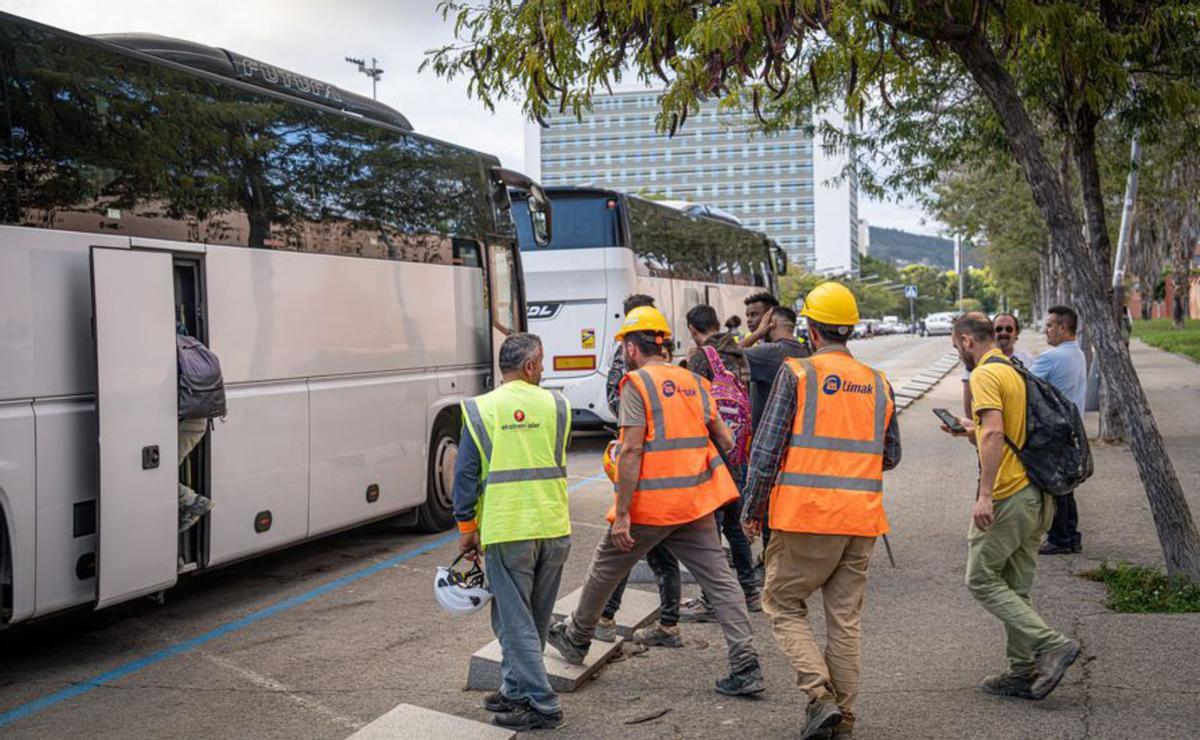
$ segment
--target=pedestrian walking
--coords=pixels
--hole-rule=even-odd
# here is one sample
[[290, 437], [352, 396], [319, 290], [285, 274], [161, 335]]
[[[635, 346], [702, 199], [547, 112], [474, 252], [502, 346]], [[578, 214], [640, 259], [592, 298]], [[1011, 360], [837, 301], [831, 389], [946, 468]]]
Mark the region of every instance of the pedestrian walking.
[[[1077, 341], [1078, 317], [1076, 312], [1068, 306], [1054, 306], [1049, 309], [1045, 321], [1045, 335], [1050, 348], [1039, 355], [1030, 368], [1031, 373], [1050, 382], [1072, 401], [1082, 417], [1086, 405], [1087, 366], [1085, 357]], [[1082, 538], [1078, 528], [1078, 512], [1074, 492], [1055, 497], [1055, 510], [1053, 522], [1038, 553], [1045, 555], [1077, 553], [1082, 552]]]
[[985, 679], [980, 686], [985, 693], [1030, 699], [1042, 699], [1054, 689], [1080, 652], [1080, 644], [1048, 626], [1034, 609], [1031, 594], [1036, 572], [1038, 545], [1051, 524], [1054, 506], [1050, 496], [1033, 485], [1015, 451], [1025, 446], [1027, 403], [1025, 381], [995, 344], [993, 323], [983, 313], [971, 312], [959, 317], [953, 325], [952, 342], [970, 373], [973, 419], [960, 418], [958, 431], [943, 425], [943, 431], [967, 438], [977, 449], [981, 474], [968, 537], [966, 585], [978, 603], [1004, 623], [1006, 634], [1008, 671]]
[[[796, 340], [797, 315], [791, 309], [780, 306], [769, 308], [753, 333], [743, 344], [743, 350], [748, 365], [751, 408], [751, 425], [754, 432], [758, 429], [774, 381], [787, 358], [802, 358], [811, 356], [810, 344]], [[764, 551], [769, 544], [771, 531], [768, 516], [765, 512], [762, 531]], [[758, 566], [760, 578], [765, 577], [761, 560]]]
[[[1027, 368], [1032, 367], [1034, 360], [1033, 356], [1025, 350], [1016, 346], [1020, 332], [1020, 326], [1016, 317], [1012, 313], [1003, 312], [996, 314], [993, 318], [993, 324], [995, 328], [996, 346], [1009, 358], [1018, 362]], [[964, 370], [962, 375], [964, 416], [971, 417], [971, 399], [969, 381], [970, 371]]]
[[664, 544], [687, 566], [710, 598], [727, 643], [731, 674], [716, 681], [716, 690], [724, 695], [745, 696], [763, 692], [764, 686], [744, 597], [720, 547], [713, 512], [739, 495], [717, 449], [728, 451], [734, 442], [712, 401], [708, 381], [664, 360], [662, 348], [672, 335], [664, 315], [648, 306], [630, 312], [617, 336], [623, 343], [630, 371], [621, 383], [621, 428], [616, 503], [609, 512], [610, 528], [595, 550], [578, 604], [569, 621], [552, 626], [547, 640], [572, 664], [581, 664], [588, 652], [598, 618], [609, 595], [640, 558], [657, 544]]
[[[645, 555], [646, 563], [654, 575], [660, 599], [659, 620], [654, 624], [634, 631], [632, 638], [635, 643], [648, 646], [678, 648], [684, 645], [679, 627], [682, 593], [681, 573], [678, 561], [665, 545], [657, 545]], [[620, 608], [628, 581], [628, 577], [622, 579], [610, 596], [599, 620], [593, 637], [604, 642], [614, 642], [618, 635], [616, 615]], [[607, 400], [612, 415], [620, 417], [620, 382], [625, 376], [626, 362], [623, 344], [618, 338], [607, 378]], [[655, 306], [653, 297], [643, 294], [631, 294], [623, 301], [624, 316], [637, 308]], [[669, 356], [669, 349], [664, 346], [663, 351]]]
[[547, 678], [542, 655], [563, 568], [569, 554], [571, 529], [567, 493], [566, 446], [570, 430], [570, 409], [565, 397], [539, 387], [543, 371], [543, 347], [537, 335], [517, 333], [504, 340], [498, 356], [503, 383], [496, 390], [462, 402], [463, 432], [456, 463], [453, 493], [454, 513], [460, 533], [459, 551], [474, 561], [483, 553], [487, 578], [492, 591], [491, 626], [501, 646], [501, 686], [483, 700], [496, 725], [524, 731], [558, 726], [563, 720], [560, 701]]
[[[752, 539], [760, 533], [763, 512], [769, 508], [773, 534], [765, 550], [766, 574], [762, 600], [777, 642], [787, 656], [808, 699], [802, 737], [812, 737], [831, 729], [839, 738], [852, 735], [859, 687], [861, 618], [869, 561], [877, 537], [889, 531], [882, 500], [883, 472], [900, 463], [901, 445], [890, 386], [882, 373], [854, 359], [846, 345], [859, 318], [855, 297], [841, 284], [827, 281], [809, 293], [802, 312], [815, 353], [811, 358], [788, 358], [779, 370], [754, 439], [746, 483], [742, 526]], [[808, 623], [807, 600], [817, 591], [822, 592], [826, 631], [826, 648], [823, 656]]]
[[[687, 325], [695, 345], [687, 355], [687, 368], [713, 384], [714, 397], [723, 419], [735, 436], [735, 449], [741, 451], [736, 459], [724, 458], [739, 491], [744, 481], [746, 446], [750, 438], [750, 404], [745, 383], [748, 378], [748, 367], [742, 350], [732, 333], [721, 331], [716, 311], [709, 305], [699, 305], [687, 312]], [[717, 510], [716, 515], [720, 531], [728, 542], [734, 568], [751, 612], [761, 611], [761, 597], [750, 544], [740, 526], [742, 501], [740, 496]], [[680, 620], [684, 622], [711, 622], [716, 620], [715, 612], [704, 594], [680, 606]]]

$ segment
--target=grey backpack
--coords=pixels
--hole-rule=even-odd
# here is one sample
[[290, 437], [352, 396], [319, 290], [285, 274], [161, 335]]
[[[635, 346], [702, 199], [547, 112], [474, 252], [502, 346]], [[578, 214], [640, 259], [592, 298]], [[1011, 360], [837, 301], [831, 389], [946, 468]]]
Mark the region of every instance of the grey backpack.
[[218, 357], [201, 342], [187, 335], [177, 334], [178, 398], [178, 416], [179, 420], [192, 419], [208, 419], [226, 416], [226, 401], [222, 374]]

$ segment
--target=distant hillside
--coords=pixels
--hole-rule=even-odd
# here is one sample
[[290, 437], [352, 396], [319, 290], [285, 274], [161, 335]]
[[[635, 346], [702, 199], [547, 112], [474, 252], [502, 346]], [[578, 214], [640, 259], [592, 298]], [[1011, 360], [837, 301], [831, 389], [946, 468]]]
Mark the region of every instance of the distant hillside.
[[[893, 229], [871, 226], [870, 231], [870, 240], [869, 253], [872, 257], [891, 262], [899, 266], [911, 264], [926, 264], [942, 270], [954, 270], [954, 244], [952, 240], [939, 237], [926, 236]], [[971, 266], [982, 266], [982, 260], [974, 253], [977, 251], [967, 246], [967, 262]]]

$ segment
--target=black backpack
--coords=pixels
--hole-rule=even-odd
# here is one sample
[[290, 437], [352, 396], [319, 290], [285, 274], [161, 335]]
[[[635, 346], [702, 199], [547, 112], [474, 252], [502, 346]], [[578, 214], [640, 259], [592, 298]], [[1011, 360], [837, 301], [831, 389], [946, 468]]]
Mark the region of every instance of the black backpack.
[[1021, 365], [999, 357], [991, 357], [985, 363], [998, 363], [1010, 365], [1025, 382], [1027, 404], [1026, 415], [1026, 437], [1024, 447], [1018, 448], [1006, 435], [1005, 440], [1024, 466], [1032, 483], [1044, 492], [1058, 497], [1071, 493], [1093, 474], [1093, 462], [1088, 440], [1081, 415], [1074, 403], [1048, 381], [1037, 376]]
[[178, 400], [178, 416], [179, 420], [194, 419], [208, 419], [226, 416], [226, 401], [222, 374], [218, 357], [201, 342], [187, 335], [177, 334]]

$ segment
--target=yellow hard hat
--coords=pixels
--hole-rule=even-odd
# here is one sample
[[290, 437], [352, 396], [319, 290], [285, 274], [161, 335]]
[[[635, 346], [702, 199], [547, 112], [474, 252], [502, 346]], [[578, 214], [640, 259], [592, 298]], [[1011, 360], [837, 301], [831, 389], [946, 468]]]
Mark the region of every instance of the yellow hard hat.
[[627, 334], [633, 332], [647, 332], [660, 333], [668, 340], [671, 336], [671, 331], [665, 316], [653, 306], [640, 306], [630, 311], [626, 316], [624, 323], [616, 333], [615, 338], [619, 341]]
[[852, 326], [858, 323], [860, 318], [855, 297], [849, 289], [840, 283], [829, 281], [817, 286], [807, 294], [800, 315], [818, 323], [837, 326]]
[[612, 440], [606, 447], [603, 456], [603, 467], [607, 476], [613, 483], [617, 483], [618, 478], [617, 467], [617, 459], [620, 449], [618, 440]]

